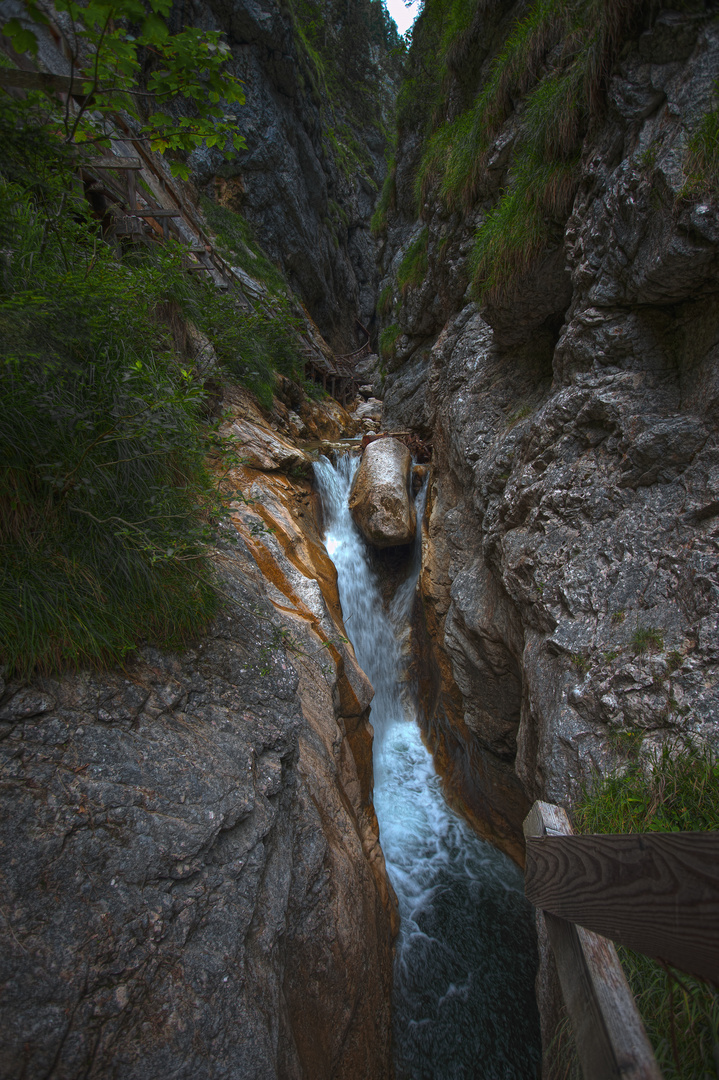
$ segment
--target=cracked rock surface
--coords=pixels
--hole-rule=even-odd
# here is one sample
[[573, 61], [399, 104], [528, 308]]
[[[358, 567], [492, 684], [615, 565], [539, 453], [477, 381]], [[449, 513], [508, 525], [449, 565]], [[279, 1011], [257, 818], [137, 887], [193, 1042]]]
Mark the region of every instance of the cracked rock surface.
[[372, 691], [342, 639], [334, 570], [320, 547], [307, 483], [243, 468], [264, 494], [290, 558], [272, 533], [228, 528], [216, 557], [225, 603], [209, 633], [179, 653], [144, 647], [123, 671], [74, 674], [0, 686], [0, 814], [2, 819], [0, 912], [0, 1068], [3, 1078], [233, 1078], [247, 1080], [389, 1077], [389, 1001], [392, 936], [396, 918], [371, 801], [371, 731], [367, 718]]

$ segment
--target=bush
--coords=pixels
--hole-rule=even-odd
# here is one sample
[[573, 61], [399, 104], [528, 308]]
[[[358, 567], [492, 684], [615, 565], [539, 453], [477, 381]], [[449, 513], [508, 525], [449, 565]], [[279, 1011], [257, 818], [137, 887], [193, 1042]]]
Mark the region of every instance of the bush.
[[176, 260], [141, 263], [118, 260], [86, 218], [81, 204], [70, 206], [38, 199], [15, 185], [0, 182], [0, 208], [5, 230], [0, 315], [0, 439], [3, 463], [0, 474], [0, 653], [9, 671], [28, 676], [34, 668], [47, 672], [68, 664], [121, 661], [140, 639], [176, 642], [202, 628], [217, 606], [203, 550], [212, 530], [201, 509], [212, 501], [203, 469], [203, 439], [198, 417], [203, 390], [174, 352], [171, 333], [158, 314], [163, 305], [180, 302], [184, 283]]
[[[587, 833], [615, 833], [657, 831], [712, 830], [719, 828], [719, 760], [708, 751], [665, 746], [643, 770], [637, 762], [622, 774], [617, 773], [596, 781], [592, 788], [585, 791], [572, 812], [579, 831]], [[688, 976], [671, 973], [650, 958], [619, 946], [618, 952], [665, 1080], [702, 1080], [715, 1065], [719, 1047], [719, 993], [708, 984]]]

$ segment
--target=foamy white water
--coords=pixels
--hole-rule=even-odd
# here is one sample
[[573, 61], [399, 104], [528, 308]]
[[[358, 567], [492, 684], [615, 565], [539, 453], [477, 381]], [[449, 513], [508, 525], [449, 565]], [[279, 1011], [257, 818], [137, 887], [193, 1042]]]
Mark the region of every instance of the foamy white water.
[[[324, 457], [314, 467], [323, 508], [326, 547], [336, 567], [345, 626], [360, 664], [375, 688], [371, 717], [374, 728], [374, 799], [388, 871], [399, 900], [401, 920], [394, 974], [394, 1037], [397, 1080], [535, 1080], [540, 1058], [538, 1019], [533, 987], [537, 956], [532, 911], [524, 896], [522, 874], [508, 858], [480, 838], [446, 805], [431, 757], [421, 741], [398, 640], [406, 633], [421, 563], [420, 528], [407, 578], [397, 590], [389, 612], [385, 611], [367, 547], [348, 512], [348, 494], [359, 459], [345, 454], [335, 466]], [[416, 505], [420, 522], [424, 508], [424, 492]]]

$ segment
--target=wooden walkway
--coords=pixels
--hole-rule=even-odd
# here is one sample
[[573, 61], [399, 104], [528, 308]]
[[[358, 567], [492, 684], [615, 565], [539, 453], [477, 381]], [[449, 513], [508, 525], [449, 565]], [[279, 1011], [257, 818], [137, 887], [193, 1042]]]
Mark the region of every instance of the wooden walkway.
[[[185, 269], [189, 273], [208, 274], [217, 288], [231, 291], [243, 308], [273, 314], [272, 298], [265, 286], [241, 268], [230, 264], [215, 247], [193, 207], [189, 204], [156, 155], [137, 139], [122, 116], [113, 117], [119, 136], [112, 150], [93, 160], [82, 161], [78, 174], [90, 205], [98, 207], [97, 214], [107, 232], [129, 241], [147, 239], [165, 243], [172, 237], [186, 247]], [[355, 394], [354, 363], [370, 352], [370, 335], [358, 321], [358, 326], [366, 339], [362, 346], [351, 354], [335, 355], [329, 350], [306, 311], [306, 330], [302, 336], [301, 349], [305, 359], [305, 374], [344, 404]], [[0, 85], [20, 91], [41, 89], [48, 93], [76, 96], [78, 82], [65, 74], [32, 70], [0, 69]]]

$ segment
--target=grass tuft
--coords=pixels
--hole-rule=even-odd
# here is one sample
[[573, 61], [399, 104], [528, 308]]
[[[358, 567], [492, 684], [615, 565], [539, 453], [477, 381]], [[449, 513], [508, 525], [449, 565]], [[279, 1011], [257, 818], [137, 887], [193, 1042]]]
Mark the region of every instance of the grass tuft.
[[[622, 38], [630, 29], [644, 6], [642, 0], [535, 0], [524, 17], [518, 20], [491, 65], [487, 77], [468, 105], [453, 117], [435, 106], [436, 123], [427, 135], [424, 152], [415, 178], [415, 192], [419, 208], [426, 204], [431, 192], [437, 192], [449, 210], [468, 212], [485, 192], [488, 157], [491, 145], [509, 116], [516, 112], [519, 120], [505, 187], [497, 203], [478, 230], [472, 260], [474, 289], [478, 298], [495, 301], [516, 286], [525, 272], [555, 237], [571, 209], [577, 183], [582, 140], [603, 107], [604, 86]], [[471, 28], [463, 30], [457, 56], [466, 54]]]
[[383, 359], [388, 359], [394, 355], [396, 343], [397, 339], [402, 335], [402, 328], [397, 324], [392, 324], [384, 329], [381, 333], [379, 338], [380, 354]]
[[663, 649], [664, 645], [664, 640], [662, 631], [657, 628], [637, 626], [630, 643], [635, 653], [642, 654], [648, 651], [659, 650]]
[[397, 284], [401, 291], [403, 297], [405, 297], [409, 288], [418, 286], [424, 281], [428, 267], [428, 248], [429, 230], [425, 227], [420, 234], [410, 245], [397, 271]]

